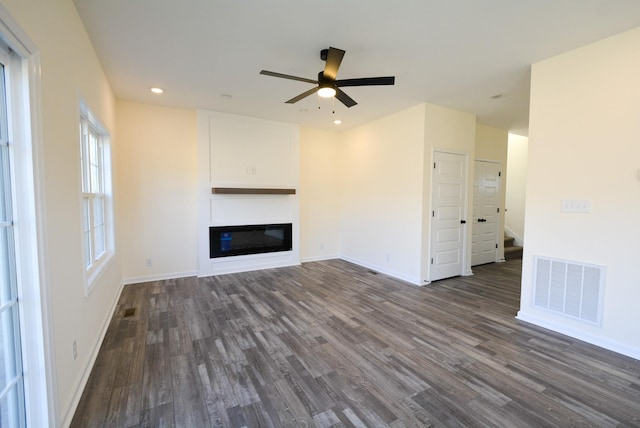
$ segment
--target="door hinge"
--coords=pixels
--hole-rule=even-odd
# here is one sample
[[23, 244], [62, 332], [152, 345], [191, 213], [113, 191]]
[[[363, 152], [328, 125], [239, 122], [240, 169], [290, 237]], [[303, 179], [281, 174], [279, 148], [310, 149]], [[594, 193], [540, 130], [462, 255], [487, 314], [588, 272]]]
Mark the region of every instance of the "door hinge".
[[435, 259], [431, 258], [431, 264], [433, 264], [434, 260]]
[[496, 242], [495, 246], [496, 250], [498, 248], [498, 244]]
[[436, 169], [436, 162], [433, 163], [433, 168]]
[[499, 171], [498, 176], [501, 177], [501, 172], [500, 173]]
[[499, 213], [500, 212], [500, 208], [497, 208], [497, 213]]
[[436, 217], [435, 216], [435, 211], [432, 211], [432, 218]]

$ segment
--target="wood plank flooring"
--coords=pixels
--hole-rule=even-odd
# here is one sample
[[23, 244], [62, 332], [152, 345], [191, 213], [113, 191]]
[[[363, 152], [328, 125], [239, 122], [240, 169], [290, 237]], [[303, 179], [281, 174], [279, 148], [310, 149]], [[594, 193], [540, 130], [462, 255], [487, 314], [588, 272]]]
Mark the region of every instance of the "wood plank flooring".
[[[640, 362], [515, 320], [519, 304], [520, 260], [474, 267], [474, 276], [449, 279], [419, 288], [337, 259], [286, 268], [204, 278], [187, 278], [126, 286], [74, 418], [72, 427], [133, 427], [421, 427], [440, 426], [463, 427], [507, 427], [640, 426]], [[136, 308], [134, 316], [124, 317], [126, 309]]]

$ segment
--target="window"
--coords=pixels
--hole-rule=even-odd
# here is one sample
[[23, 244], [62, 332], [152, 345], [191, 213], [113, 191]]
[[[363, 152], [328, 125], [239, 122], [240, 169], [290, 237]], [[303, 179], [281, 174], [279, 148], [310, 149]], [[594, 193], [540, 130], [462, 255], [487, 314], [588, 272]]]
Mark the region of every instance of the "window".
[[87, 287], [89, 289], [110, 259], [113, 252], [113, 234], [111, 224], [112, 214], [110, 192], [111, 194], [111, 178], [109, 148], [109, 135], [99, 123], [83, 102], [81, 103], [80, 126], [80, 143], [82, 186], [81, 192], [82, 202], [82, 233], [85, 265], [87, 272]]

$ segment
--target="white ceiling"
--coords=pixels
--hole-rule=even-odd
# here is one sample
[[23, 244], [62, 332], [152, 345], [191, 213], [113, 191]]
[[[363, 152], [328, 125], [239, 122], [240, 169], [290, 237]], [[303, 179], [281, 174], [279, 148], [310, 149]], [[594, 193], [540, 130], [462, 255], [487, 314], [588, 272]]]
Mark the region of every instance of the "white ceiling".
[[[315, 0], [76, 0], [74, 1], [118, 99], [183, 108], [207, 109], [295, 123], [310, 127], [335, 130], [346, 129], [424, 102], [436, 104], [476, 114], [479, 122], [525, 134], [528, 126], [529, 81], [531, 64], [640, 25], [640, 0]], [[324, 66], [319, 51], [330, 46], [347, 50], [338, 74], [339, 79], [396, 75], [396, 86], [353, 87], [344, 89], [359, 104], [348, 109], [336, 100], [322, 100], [314, 95], [292, 105], [283, 102], [313, 87], [307, 83], [259, 75], [262, 69], [314, 79]], [[149, 92], [151, 86], [162, 86], [166, 92], [159, 96]], [[344, 120], [339, 129], [332, 122], [334, 117]], [[503, 93], [500, 99], [490, 98]]]

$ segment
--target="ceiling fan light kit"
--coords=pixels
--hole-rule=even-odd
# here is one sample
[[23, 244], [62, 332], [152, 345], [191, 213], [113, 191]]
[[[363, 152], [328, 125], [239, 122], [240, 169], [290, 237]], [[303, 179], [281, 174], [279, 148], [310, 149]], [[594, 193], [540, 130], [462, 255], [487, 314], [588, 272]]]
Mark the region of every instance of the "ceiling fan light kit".
[[336, 94], [336, 89], [330, 86], [320, 86], [317, 92], [320, 97], [325, 98], [331, 98], [335, 96]]
[[346, 51], [331, 47], [328, 49], [323, 49], [320, 54], [321, 59], [326, 62], [324, 70], [318, 73], [318, 79], [314, 80], [265, 70], [260, 71], [260, 74], [265, 75], [292, 80], [300, 81], [313, 84], [317, 86], [285, 102], [293, 104], [305, 98], [316, 92], [320, 97], [327, 98], [335, 97], [347, 107], [351, 107], [358, 104], [339, 87], [357, 86], [371, 86], [394, 85], [395, 81], [395, 76], [377, 77], [361, 78], [337, 80], [337, 73]]

